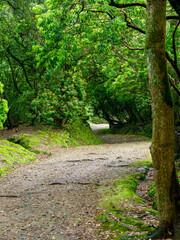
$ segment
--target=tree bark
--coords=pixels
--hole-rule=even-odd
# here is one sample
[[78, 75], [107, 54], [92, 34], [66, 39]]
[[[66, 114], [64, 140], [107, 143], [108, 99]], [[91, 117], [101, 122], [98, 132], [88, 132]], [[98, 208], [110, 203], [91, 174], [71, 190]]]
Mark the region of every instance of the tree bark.
[[174, 159], [174, 125], [173, 102], [168, 77], [166, 63], [165, 45], [166, 31], [166, 0], [147, 0], [147, 15], [146, 38], [146, 53], [149, 82], [152, 100], [153, 135], [152, 138], [151, 152], [153, 163], [157, 193], [157, 201], [159, 216], [159, 230], [158, 234], [154, 234], [153, 238], [167, 237], [169, 231], [176, 234], [176, 239], [180, 239], [180, 233], [178, 233], [177, 229], [179, 222], [178, 211], [179, 190], [179, 186], [176, 174]]

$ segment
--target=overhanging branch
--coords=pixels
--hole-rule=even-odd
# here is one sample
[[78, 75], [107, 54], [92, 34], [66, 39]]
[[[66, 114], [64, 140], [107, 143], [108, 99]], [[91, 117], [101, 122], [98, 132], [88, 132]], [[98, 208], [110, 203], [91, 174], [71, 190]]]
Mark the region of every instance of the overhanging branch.
[[144, 48], [140, 48], [136, 47], [135, 49], [135, 47], [131, 47], [127, 45], [125, 46], [130, 50], [144, 50]]
[[180, 17], [178, 16], [168, 16], [167, 15], [166, 20], [177, 19], [177, 20], [180, 19]]
[[175, 82], [173, 78], [169, 75], [169, 80], [171, 85], [177, 93], [180, 97], [180, 91], [175, 84]]
[[131, 28], [144, 34], [145, 34], [145, 31], [143, 30], [133, 23], [131, 23], [128, 19], [128, 17], [126, 13], [124, 12], [126, 11], [121, 10], [121, 11], [123, 14], [125, 18], [125, 23], [126, 21], [127, 26]]
[[110, 4], [109, 2], [109, 6], [113, 6], [117, 8], [124, 8], [138, 6], [146, 8], [146, 4], [140, 3], [131, 3], [123, 4], [115, 3], [114, 0], [111, 0]]
[[19, 10], [21, 8], [17, 7], [16, 7], [9, 1], [6, 2], [10, 5], [8, 6], [10, 6], [14, 9], [12, 10]]
[[126, 38], [124, 36], [125, 46], [130, 50], [144, 50], [144, 48], [134, 47], [130, 47], [130, 46]]
[[180, 70], [176, 63], [174, 61], [170, 56], [166, 50], [166, 57], [169, 62], [172, 66], [174, 70], [175, 70], [178, 77], [180, 80]]
[[114, 20], [115, 16], [112, 16], [112, 14], [106, 11], [94, 10], [89, 10], [90, 12], [97, 13], [104, 13], [108, 15], [112, 20], [113, 18]]

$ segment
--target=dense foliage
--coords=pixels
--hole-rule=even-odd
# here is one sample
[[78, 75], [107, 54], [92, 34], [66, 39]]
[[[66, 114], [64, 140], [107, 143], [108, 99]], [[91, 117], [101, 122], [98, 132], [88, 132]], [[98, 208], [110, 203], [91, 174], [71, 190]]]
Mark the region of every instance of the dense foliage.
[[[110, 0], [89, 1], [31, 0], [26, 0], [10, 1], [3, 0], [0, 4], [0, 24], [1, 30], [0, 34], [1, 74], [1, 80], [4, 85], [4, 96], [9, 105], [9, 112], [6, 126], [13, 127], [23, 123], [35, 124], [42, 122], [60, 125], [69, 120], [92, 113], [104, 118], [112, 125], [116, 124], [120, 125], [125, 122], [147, 122], [151, 120], [151, 102], [147, 78], [145, 58], [143, 49], [145, 40], [144, 36], [146, 12], [145, 8], [139, 7], [134, 8], [120, 9], [110, 6]], [[172, 34], [178, 20], [169, 20], [167, 47], [171, 58], [174, 52], [172, 45]], [[173, 79], [178, 84], [175, 71], [169, 65], [169, 70]], [[175, 34], [175, 39], [178, 39], [178, 29]], [[171, 15], [172, 8], [168, 7]]]
[[[0, 97], [0, 129], [4, 128], [3, 127], [3, 124], [5, 121], [7, 117], [8, 107], [7, 101], [3, 99]], [[3, 85], [0, 81], [0, 95], [2, 95], [3, 91]]]

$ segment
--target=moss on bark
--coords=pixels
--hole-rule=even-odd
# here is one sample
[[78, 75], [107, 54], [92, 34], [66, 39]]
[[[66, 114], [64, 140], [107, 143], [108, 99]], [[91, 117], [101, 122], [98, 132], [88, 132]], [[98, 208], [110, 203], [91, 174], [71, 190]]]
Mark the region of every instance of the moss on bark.
[[[157, 191], [157, 204], [159, 215], [159, 228], [160, 230], [158, 234], [165, 235], [169, 231], [173, 230], [173, 219], [176, 218], [176, 210], [177, 195], [176, 197], [172, 194], [176, 187], [178, 192], [179, 185], [175, 184], [173, 175], [177, 175], [174, 166], [174, 133], [173, 104], [172, 97], [167, 74], [165, 51], [166, 21], [166, 0], [147, 0], [147, 15], [146, 48], [149, 82], [152, 100], [153, 135], [152, 140], [151, 151]], [[176, 228], [176, 223], [174, 226], [174, 231]]]

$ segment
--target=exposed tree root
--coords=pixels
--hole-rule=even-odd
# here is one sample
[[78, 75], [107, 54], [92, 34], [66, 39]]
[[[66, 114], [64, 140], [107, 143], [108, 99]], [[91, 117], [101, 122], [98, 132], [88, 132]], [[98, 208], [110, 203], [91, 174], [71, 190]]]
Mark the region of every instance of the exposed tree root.
[[0, 195], [0, 198], [19, 198], [19, 196], [17, 195]]
[[144, 239], [160, 239], [158, 240], [163, 239], [167, 239], [172, 238], [173, 235], [170, 230], [169, 232], [166, 227], [166, 229], [162, 229], [162, 228], [160, 229], [155, 229], [155, 231], [150, 235], [146, 238]]

